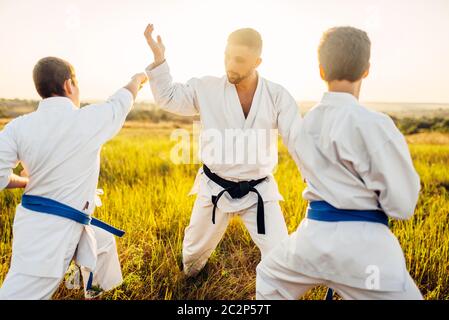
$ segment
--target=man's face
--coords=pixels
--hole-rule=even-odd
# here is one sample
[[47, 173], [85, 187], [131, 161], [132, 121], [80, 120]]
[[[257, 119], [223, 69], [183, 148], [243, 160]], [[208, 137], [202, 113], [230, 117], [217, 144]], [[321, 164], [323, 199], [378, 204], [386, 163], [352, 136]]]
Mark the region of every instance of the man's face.
[[257, 53], [253, 50], [247, 46], [241, 45], [228, 44], [225, 50], [225, 66], [226, 72], [229, 82], [233, 84], [237, 84], [246, 78], [251, 75], [261, 62], [261, 59]]

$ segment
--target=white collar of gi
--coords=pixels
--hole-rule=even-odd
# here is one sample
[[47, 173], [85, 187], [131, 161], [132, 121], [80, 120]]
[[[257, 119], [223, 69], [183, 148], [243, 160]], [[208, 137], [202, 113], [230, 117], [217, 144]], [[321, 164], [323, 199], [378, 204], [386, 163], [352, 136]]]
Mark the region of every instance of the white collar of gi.
[[52, 97], [41, 100], [38, 106], [38, 111], [41, 110], [45, 110], [51, 108], [71, 109], [73, 110], [78, 109], [69, 98], [65, 97], [61, 97], [60, 96], [56, 97]]
[[325, 92], [322, 98], [321, 102], [322, 104], [339, 106], [340, 105], [360, 105], [360, 104], [357, 98], [353, 95], [348, 93], [342, 92]]

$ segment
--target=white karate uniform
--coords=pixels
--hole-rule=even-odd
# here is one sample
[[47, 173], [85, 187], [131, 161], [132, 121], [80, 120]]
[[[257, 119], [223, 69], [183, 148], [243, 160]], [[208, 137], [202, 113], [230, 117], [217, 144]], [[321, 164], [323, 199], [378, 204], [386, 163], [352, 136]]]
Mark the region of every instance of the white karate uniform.
[[[325, 201], [338, 209], [371, 210], [382, 209], [392, 219], [408, 219], [413, 215], [420, 188], [419, 177], [415, 171], [405, 139], [388, 116], [369, 110], [362, 106], [354, 96], [346, 93], [327, 92], [319, 103], [306, 114], [296, 142], [296, 152], [294, 157], [307, 184], [302, 196], [309, 201]], [[256, 285], [257, 299], [296, 299], [314, 286], [325, 285], [335, 289], [344, 299], [421, 299], [422, 295], [408, 273], [400, 244], [388, 227], [380, 223], [366, 222], [325, 222], [305, 218], [294, 233], [287, 238], [258, 264]]]
[[[126, 89], [122, 88], [104, 103], [92, 105], [79, 109], [74, 106], [70, 99], [63, 97], [53, 97], [42, 100], [35, 112], [19, 117], [7, 124], [0, 134], [0, 190], [7, 186], [12, 170], [20, 161], [29, 174], [29, 182], [23, 193], [40, 196], [60, 202], [92, 216], [97, 202], [96, 193], [100, 167], [100, 152], [102, 145], [117, 134], [133, 104], [133, 95]], [[0, 299], [49, 299], [58, 287], [72, 259], [85, 270], [94, 272], [94, 283], [105, 290], [109, 290], [123, 282], [114, 235], [96, 227], [83, 225], [68, 219], [49, 214], [31, 211], [18, 204], [13, 226], [13, 237], [11, 267], [0, 289]]]
[[[254, 241], [264, 255], [276, 244], [288, 234], [284, 218], [277, 201], [283, 200], [273, 176], [273, 171], [277, 163], [277, 129], [287, 146], [293, 147], [292, 142], [301, 119], [298, 107], [292, 96], [282, 87], [259, 76], [257, 86], [249, 113], [245, 119], [235, 86], [229, 82], [226, 76], [220, 78], [211, 76], [190, 79], [186, 84], [173, 83], [167, 62], [155, 67], [149, 66], [146, 70], [155, 101], [162, 109], [176, 114], [188, 116], [200, 115], [201, 123], [200, 148], [201, 152], [200, 159], [216, 174], [222, 178], [236, 182], [264, 178], [268, 179], [255, 187], [264, 199], [266, 234], [258, 234], [256, 225], [257, 195], [252, 192], [241, 198], [234, 199], [226, 192], [217, 203], [216, 223], [212, 224], [211, 218], [213, 205], [210, 197], [224, 190], [204, 174], [202, 166], [199, 170], [190, 194], [197, 194], [189, 225], [186, 229], [183, 244], [183, 256], [184, 272], [191, 276], [197, 274], [204, 266], [225, 232], [230, 217], [234, 214], [240, 215]], [[255, 143], [247, 143], [240, 151], [235, 151], [243, 136], [269, 136], [275, 132], [275, 139], [266, 138], [266, 143], [261, 143], [262, 139]], [[231, 128], [237, 132], [235, 139], [224, 137]], [[206, 151], [211, 146], [219, 151], [220, 157]], [[216, 133], [224, 139], [212, 140], [210, 133]], [[267, 156], [250, 160], [249, 156], [263, 154]], [[233, 159], [225, 158], [233, 153]], [[243, 160], [239, 160], [239, 156], [247, 157]]]

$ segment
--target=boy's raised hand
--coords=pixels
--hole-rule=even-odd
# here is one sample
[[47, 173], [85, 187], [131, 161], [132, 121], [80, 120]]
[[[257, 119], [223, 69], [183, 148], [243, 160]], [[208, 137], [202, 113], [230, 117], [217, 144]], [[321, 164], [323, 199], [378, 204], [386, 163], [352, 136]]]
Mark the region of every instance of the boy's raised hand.
[[135, 99], [137, 96], [138, 92], [148, 80], [147, 75], [144, 73], [138, 73], [134, 75], [131, 80], [124, 88], [130, 91]]

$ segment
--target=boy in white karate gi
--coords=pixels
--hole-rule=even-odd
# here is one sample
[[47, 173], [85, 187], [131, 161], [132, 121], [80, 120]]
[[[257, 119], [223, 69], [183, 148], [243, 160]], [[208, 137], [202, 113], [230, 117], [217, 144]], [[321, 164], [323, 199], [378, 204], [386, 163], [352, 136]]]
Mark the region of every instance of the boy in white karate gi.
[[[139, 90], [147, 78], [144, 73], [136, 74], [126, 86], [120, 89], [105, 102], [80, 108], [79, 90], [74, 69], [67, 61], [54, 57], [48, 57], [40, 60], [34, 68], [33, 77], [37, 91], [42, 98], [36, 111], [12, 120], [0, 133], [0, 190], [5, 188], [25, 188], [24, 194], [35, 199], [45, 198], [70, 207], [89, 217], [93, 214], [96, 204], [96, 194], [100, 165], [100, 151], [103, 144], [115, 136], [121, 128]], [[13, 227], [12, 258], [10, 268], [0, 288], [0, 299], [50, 299], [59, 286], [73, 258], [77, 264], [82, 266], [85, 289], [88, 282], [108, 291], [123, 282], [114, 236], [100, 228], [79, 223], [63, 217], [27, 209], [22, 198], [22, 203], [17, 206]], [[20, 161], [28, 174], [28, 178], [17, 177], [11, 171]]]
[[[240, 215], [252, 238], [263, 256], [289, 234], [278, 202], [283, 199], [279, 192], [273, 176], [273, 171], [277, 163], [277, 135], [263, 143], [263, 139], [256, 139], [251, 143], [239, 143], [248, 138], [267, 136], [278, 129], [286, 146], [291, 147], [291, 139], [301, 120], [299, 110], [293, 97], [281, 86], [265, 79], [258, 74], [257, 69], [261, 62], [262, 39], [258, 32], [250, 28], [236, 30], [228, 38], [225, 54], [226, 75], [222, 77], [209, 76], [191, 79], [185, 84], [173, 83], [168, 65], [165, 59], [165, 48], [160, 37], [154, 40], [152, 36], [154, 27], [150, 23], [145, 32], [145, 36], [154, 56], [154, 62], [146, 70], [155, 100], [161, 108], [167, 111], [186, 116], [200, 115], [202, 130], [200, 138], [201, 158], [204, 165], [199, 170], [191, 194], [197, 194], [189, 225], [185, 230], [183, 245], [183, 271], [188, 276], [195, 276], [204, 266], [221, 239], [233, 214]], [[213, 156], [206, 151], [212, 149], [216, 152]]]
[[328, 90], [318, 104], [306, 114], [296, 142], [297, 153], [294, 157], [307, 184], [303, 197], [309, 201], [307, 215], [296, 231], [269, 253], [257, 267], [256, 294], [258, 299], [298, 299], [314, 286], [323, 285], [333, 289], [344, 299], [422, 299], [422, 295], [407, 270], [403, 252], [397, 239], [388, 227], [388, 217], [394, 219], [408, 219], [413, 215], [420, 188], [419, 177], [415, 171], [405, 139], [388, 116], [367, 109], [358, 102], [362, 80], [367, 77], [370, 66], [370, 40], [365, 32], [351, 27], [337, 27], [327, 31], [323, 36], [318, 50], [321, 76], [328, 86]]

